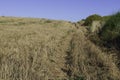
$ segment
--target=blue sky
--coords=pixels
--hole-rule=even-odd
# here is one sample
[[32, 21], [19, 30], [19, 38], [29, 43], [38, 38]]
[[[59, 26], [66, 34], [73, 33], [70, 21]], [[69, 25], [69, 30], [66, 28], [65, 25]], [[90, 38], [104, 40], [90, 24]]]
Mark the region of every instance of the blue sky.
[[63, 20], [74, 21], [78, 21], [85, 18], [90, 15], [94, 14], [98, 14], [103, 15], [101, 16], [108, 15], [114, 13], [119, 10], [120, 10], [120, 0], [0, 0], [0, 16], [9, 16], [24, 17], [28, 17], [45, 18], [52, 19]]

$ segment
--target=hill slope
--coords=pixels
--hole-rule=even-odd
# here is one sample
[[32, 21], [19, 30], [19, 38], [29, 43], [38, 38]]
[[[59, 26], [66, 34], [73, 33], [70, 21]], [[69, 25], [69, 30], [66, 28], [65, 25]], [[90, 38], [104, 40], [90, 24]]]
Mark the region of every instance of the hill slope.
[[71, 23], [66, 21], [60, 21], [41, 19], [28, 19], [18, 18], [4, 17], [0, 17], [0, 79], [5, 80], [54, 80], [58, 79], [60, 80], [64, 79], [66, 80], [70, 79], [91, 80], [119, 80], [120, 78], [119, 76], [120, 72], [116, 65], [114, 60], [112, 56], [103, 51], [98, 47], [91, 42], [86, 36], [86, 30], [85, 28], [80, 26], [79, 29], [76, 29], [74, 24]]

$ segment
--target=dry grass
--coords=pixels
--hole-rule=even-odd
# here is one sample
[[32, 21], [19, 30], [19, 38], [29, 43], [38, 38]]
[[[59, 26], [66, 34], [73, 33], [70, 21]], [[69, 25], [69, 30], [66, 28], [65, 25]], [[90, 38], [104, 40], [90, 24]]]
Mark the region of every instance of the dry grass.
[[109, 55], [101, 51], [99, 47], [96, 46], [88, 40], [87, 39], [84, 35], [82, 31], [79, 31], [74, 34], [72, 39], [71, 42], [70, 46], [71, 46], [69, 51], [68, 52], [68, 56], [66, 58], [67, 63], [66, 61], [67, 66], [66, 70], [68, 73], [69, 77], [74, 79], [74, 78], [76, 79], [81, 78], [87, 80], [119, 80], [120, 78], [120, 72], [115, 63], [112, 55]]
[[[68, 22], [62, 21], [53, 21], [55, 20], [50, 21], [43, 19], [33, 19], [13, 18], [0, 17], [0, 21], [6, 21], [6, 23], [0, 23], [0, 80], [49, 80], [47, 79], [55, 80], [60, 79], [58, 80], [67, 79], [77, 79], [78, 77], [82, 79], [83, 78], [86, 80], [118, 80], [120, 79], [119, 75], [119, 71], [115, 64], [115, 63], [110, 55], [106, 54], [103, 52], [86, 38], [85, 35], [85, 28], [80, 27], [78, 31], [75, 27], [75, 26]], [[23, 22], [25, 23], [21, 25], [17, 22]]]

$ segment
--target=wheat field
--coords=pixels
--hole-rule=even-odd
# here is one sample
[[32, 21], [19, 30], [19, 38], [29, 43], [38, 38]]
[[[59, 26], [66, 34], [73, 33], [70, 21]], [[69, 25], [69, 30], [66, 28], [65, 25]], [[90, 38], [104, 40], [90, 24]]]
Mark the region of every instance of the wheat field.
[[120, 73], [119, 69], [116, 65], [115, 63], [115, 59], [113, 59], [112, 55], [107, 54], [107, 53], [102, 51], [99, 47], [93, 44], [86, 36], [87, 32], [85, 28], [81, 25], [78, 30], [73, 23], [66, 21], [62, 21], [43, 19], [24, 18], [6, 17], [0, 17], [0, 80], [120, 80], [120, 76], [119, 78]]

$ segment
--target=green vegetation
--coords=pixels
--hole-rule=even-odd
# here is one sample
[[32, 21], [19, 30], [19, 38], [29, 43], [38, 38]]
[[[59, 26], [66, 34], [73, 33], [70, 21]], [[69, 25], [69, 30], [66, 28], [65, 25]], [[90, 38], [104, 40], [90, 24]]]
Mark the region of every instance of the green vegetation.
[[106, 21], [110, 19], [111, 15], [107, 16], [104, 16], [102, 17], [102, 21]]
[[112, 45], [116, 45], [118, 48], [119, 44], [118, 42], [120, 41], [120, 12], [116, 12], [118, 13], [112, 15], [106, 22], [100, 33], [101, 39], [103, 39], [106, 43], [107, 41], [107, 45], [114, 46]]
[[87, 26], [91, 26], [93, 21], [98, 21], [102, 20], [102, 17], [100, 15], [96, 14], [92, 15], [91, 15], [86, 18], [84, 25]]
[[50, 20], [46, 20], [45, 23], [52, 23], [52, 21]]

